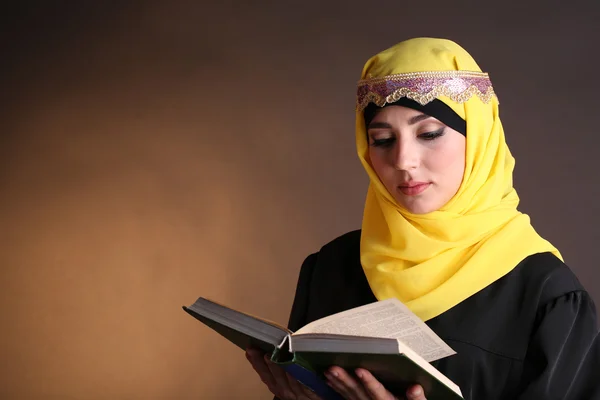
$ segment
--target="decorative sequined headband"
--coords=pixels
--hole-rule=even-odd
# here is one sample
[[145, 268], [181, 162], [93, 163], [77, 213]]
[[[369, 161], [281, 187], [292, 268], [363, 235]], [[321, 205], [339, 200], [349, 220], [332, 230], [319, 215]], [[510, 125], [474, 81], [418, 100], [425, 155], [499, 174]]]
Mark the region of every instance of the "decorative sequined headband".
[[406, 97], [416, 101], [423, 106], [440, 96], [445, 96], [458, 103], [463, 103], [467, 101], [474, 95], [480, 98], [484, 103], [488, 103], [495, 95], [491, 82], [487, 73], [472, 71], [427, 71], [421, 72], [405, 73], [373, 78], [363, 79], [358, 82], [357, 99], [357, 111], [362, 111], [371, 102], [381, 107], [388, 103], [395, 102], [402, 97]]

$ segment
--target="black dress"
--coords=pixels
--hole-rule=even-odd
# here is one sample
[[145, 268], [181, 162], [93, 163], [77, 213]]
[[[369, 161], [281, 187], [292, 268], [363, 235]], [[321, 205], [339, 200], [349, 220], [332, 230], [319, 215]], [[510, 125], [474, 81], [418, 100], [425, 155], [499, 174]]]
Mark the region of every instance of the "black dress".
[[[451, 309], [427, 322], [429, 326], [456, 351], [456, 355], [434, 362], [434, 366], [460, 386], [465, 399], [470, 400], [516, 399], [547, 400], [600, 400], [600, 339], [594, 302], [568, 267], [551, 253], [540, 253], [527, 258], [508, 274]], [[302, 266], [288, 327], [294, 331], [312, 321], [345, 310], [376, 301], [363, 272], [359, 255], [360, 231], [352, 231], [325, 245], [320, 251], [307, 257]]]

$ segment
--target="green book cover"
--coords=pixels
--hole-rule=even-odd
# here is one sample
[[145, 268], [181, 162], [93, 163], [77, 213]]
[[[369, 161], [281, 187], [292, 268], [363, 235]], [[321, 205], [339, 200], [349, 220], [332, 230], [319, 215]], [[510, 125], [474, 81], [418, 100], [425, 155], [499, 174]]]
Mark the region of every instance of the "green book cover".
[[[461, 396], [426, 371], [420, 366], [404, 354], [339, 353], [313, 352], [298, 352], [293, 354], [293, 359], [285, 361], [274, 361], [286, 369], [292, 364], [296, 364], [313, 373], [316, 378], [325, 382], [324, 372], [332, 365], [340, 366], [351, 373], [358, 368], [369, 370], [390, 392], [401, 398], [408, 388], [415, 384], [421, 384], [428, 400], [463, 400]], [[303, 383], [307, 386], [314, 386], [316, 382], [312, 378], [302, 377], [308, 381]], [[322, 396], [325, 400], [328, 397]]]
[[201, 297], [191, 306], [182, 309], [218, 333], [243, 350], [250, 347], [259, 348], [297, 380], [314, 391], [325, 400], [337, 400], [342, 398], [327, 385], [323, 373], [330, 367], [336, 365], [353, 374], [356, 368], [368, 369], [389, 391], [402, 396], [410, 385], [419, 384], [423, 387], [428, 400], [461, 400], [462, 396], [458, 387], [431, 365], [431, 361], [456, 354], [436, 334], [395, 298], [373, 303], [326, 317], [311, 323], [294, 333], [279, 325], [230, 308]]

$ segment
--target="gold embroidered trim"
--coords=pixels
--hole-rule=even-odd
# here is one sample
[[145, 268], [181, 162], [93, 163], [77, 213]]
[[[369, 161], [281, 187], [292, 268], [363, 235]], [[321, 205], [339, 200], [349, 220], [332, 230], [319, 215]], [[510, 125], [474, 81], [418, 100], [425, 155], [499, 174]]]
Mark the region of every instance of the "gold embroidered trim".
[[441, 96], [445, 96], [458, 103], [464, 103], [474, 96], [478, 97], [485, 103], [489, 103], [493, 97], [497, 98], [487, 73], [474, 71], [426, 71], [391, 75], [382, 77], [363, 79], [358, 82], [356, 110], [361, 112], [371, 102], [381, 107], [398, 100], [402, 97], [406, 97], [424, 105]]

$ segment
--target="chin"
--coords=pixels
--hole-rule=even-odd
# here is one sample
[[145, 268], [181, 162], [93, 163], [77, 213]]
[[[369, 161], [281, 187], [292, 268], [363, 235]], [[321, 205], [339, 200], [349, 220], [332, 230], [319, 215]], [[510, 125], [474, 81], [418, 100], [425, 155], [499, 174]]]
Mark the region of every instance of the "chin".
[[422, 215], [430, 213], [437, 210], [438, 208], [424, 202], [420, 202], [418, 201], [407, 204], [406, 202], [402, 202], [398, 201], [404, 209], [413, 214]]
[[422, 215], [430, 213], [434, 211], [435, 211], [435, 209], [429, 208], [423, 208], [417, 207], [419, 208], [407, 208], [407, 212], [408, 211], [413, 214], [418, 215]]

